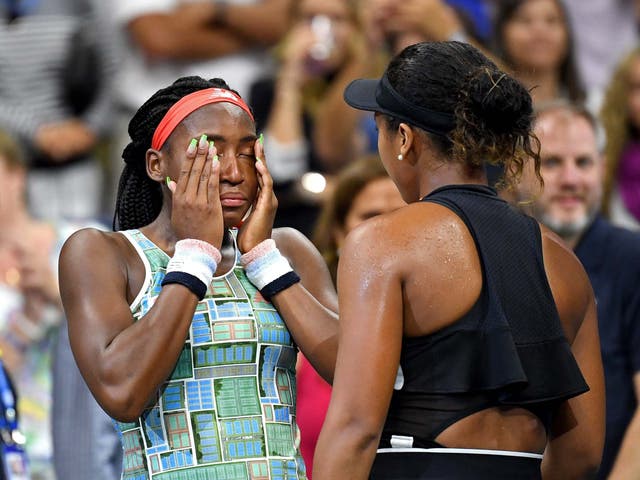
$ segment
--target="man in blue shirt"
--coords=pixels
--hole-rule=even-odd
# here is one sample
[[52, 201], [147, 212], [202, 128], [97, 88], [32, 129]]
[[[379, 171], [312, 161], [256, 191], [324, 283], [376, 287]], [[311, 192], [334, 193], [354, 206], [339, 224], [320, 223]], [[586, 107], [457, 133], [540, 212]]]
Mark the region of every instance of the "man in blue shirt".
[[640, 457], [637, 453], [637, 446], [640, 442], [640, 414], [638, 408], [640, 386], [640, 234], [614, 226], [599, 214], [603, 188], [604, 160], [598, 148], [598, 132], [596, 120], [585, 109], [565, 103], [553, 103], [539, 110], [535, 132], [541, 142], [541, 175], [544, 181], [544, 189], [540, 190], [531, 166], [525, 171], [518, 193], [519, 201], [533, 201], [528, 206], [532, 215], [561, 237], [581, 261], [591, 281], [597, 302], [599, 327], [606, 386], [606, 438], [599, 478], [617, 479], [640, 478]]

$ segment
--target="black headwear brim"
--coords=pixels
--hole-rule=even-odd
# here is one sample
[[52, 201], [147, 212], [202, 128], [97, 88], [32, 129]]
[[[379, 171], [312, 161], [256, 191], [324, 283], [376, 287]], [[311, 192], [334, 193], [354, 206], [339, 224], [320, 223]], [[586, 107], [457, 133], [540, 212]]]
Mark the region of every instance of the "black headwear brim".
[[445, 136], [455, 127], [455, 119], [453, 115], [419, 107], [405, 99], [392, 87], [385, 75], [380, 79], [358, 79], [351, 82], [346, 88], [344, 94], [344, 101], [355, 109], [378, 112], [388, 115], [432, 133]]

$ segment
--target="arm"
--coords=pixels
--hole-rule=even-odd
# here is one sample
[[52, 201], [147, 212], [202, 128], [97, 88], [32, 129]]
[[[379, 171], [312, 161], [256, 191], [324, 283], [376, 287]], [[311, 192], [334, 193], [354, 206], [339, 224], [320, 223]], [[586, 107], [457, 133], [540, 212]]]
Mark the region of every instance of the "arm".
[[[638, 455], [637, 448], [640, 443], [640, 405], [638, 405], [635, 413], [627, 428], [613, 468], [609, 476], [609, 480], [621, 480], [640, 477], [640, 455]], [[636, 400], [640, 399], [640, 372], [636, 372], [634, 376], [634, 381]]]
[[[197, 302], [196, 295], [180, 285], [169, 285], [163, 288], [155, 304], [144, 317], [134, 322], [125, 295], [127, 287], [127, 268], [113, 239], [108, 239], [105, 234], [94, 230], [81, 230], [69, 238], [62, 250], [60, 260], [60, 284], [62, 299], [68, 321], [70, 343], [80, 370], [90, 389], [104, 410], [113, 417], [122, 421], [132, 421], [138, 417], [163, 381], [169, 376], [182, 349]], [[87, 268], [86, 259], [91, 259], [91, 268]]]
[[[273, 181], [265, 162], [260, 160], [256, 164], [259, 186], [259, 191], [251, 213], [240, 229], [238, 235], [238, 245], [241, 252], [246, 253], [265, 240], [272, 237], [282, 254], [301, 278], [301, 282], [294, 284], [272, 296], [271, 300], [283, 318], [296, 343], [315, 368], [328, 383], [332, 383], [337, 347], [337, 300], [332, 280], [324, 260], [313, 244], [298, 231], [288, 228], [271, 231], [277, 207], [277, 200], [273, 192]], [[261, 142], [256, 142], [255, 149], [256, 158], [265, 160]]]
[[248, 45], [246, 40], [223, 29], [212, 27], [211, 22], [215, 14], [215, 5], [211, 2], [198, 2], [196, 3], [183, 3], [170, 12], [145, 13], [134, 18], [127, 23], [126, 29], [137, 46], [150, 58], [157, 58], [187, 60], [195, 60], [213, 58], [234, 53], [243, 49]]
[[402, 280], [396, 272], [393, 256], [388, 254], [389, 247], [381, 244], [382, 236], [364, 224], [349, 234], [342, 256], [338, 271], [340, 320], [339, 349], [331, 401], [327, 415], [316, 449], [313, 472], [315, 477], [325, 479], [366, 479], [369, 475], [390, 401], [399, 363], [403, 329]]
[[292, 5], [292, 0], [264, 0], [248, 4], [225, 4], [222, 22], [224, 28], [235, 34], [247, 39], [253, 44], [260, 44], [269, 45], [279, 41], [289, 28]]
[[[129, 308], [127, 294], [136, 271], [140, 276], [143, 270], [142, 263], [126, 240], [118, 234], [107, 234], [86, 228], [69, 237], [62, 250], [59, 263], [60, 292], [68, 323], [70, 343], [80, 370], [93, 395], [107, 413], [121, 421], [131, 421], [139, 417], [148, 403], [171, 372], [183, 348], [198, 300], [197, 296], [188, 288], [179, 284], [170, 284], [163, 286], [153, 305], [143, 317], [135, 321]], [[197, 150], [190, 147], [183, 161], [177, 183], [172, 181], [171, 222], [157, 227], [170, 232], [178, 239], [189, 238], [202, 240], [220, 247], [223, 231], [222, 213], [219, 198], [219, 162], [213, 162], [214, 148], [201, 139]], [[202, 183], [202, 177], [208, 178], [208, 183]], [[131, 298], [136, 292], [129, 292]]]
[[592, 478], [596, 475], [600, 462], [604, 443], [605, 421], [605, 406], [604, 383], [595, 300], [588, 277], [576, 257], [552, 234], [543, 227], [544, 264], [566, 335], [571, 344], [571, 349], [590, 390], [563, 403], [555, 414], [542, 464], [542, 471], [544, 480], [557, 479], [581, 479]]
[[285, 321], [297, 345], [317, 371], [328, 383], [332, 383], [338, 347], [338, 308], [335, 290], [326, 263], [313, 244], [298, 231], [289, 228], [274, 230], [274, 239], [282, 252], [288, 259], [292, 267], [301, 278], [301, 282], [273, 296], [272, 301]]
[[365, 77], [372, 77], [376, 75], [375, 66], [376, 55], [372, 54], [375, 50], [367, 48], [364, 38], [359, 38], [359, 35], [353, 35], [351, 54], [345, 63], [345, 67], [341, 70], [331, 84], [322, 101], [315, 116], [313, 130], [313, 145], [318, 156], [329, 172], [338, 170], [354, 157], [354, 136], [363, 113], [348, 106], [344, 101], [343, 96], [345, 88], [353, 79]]

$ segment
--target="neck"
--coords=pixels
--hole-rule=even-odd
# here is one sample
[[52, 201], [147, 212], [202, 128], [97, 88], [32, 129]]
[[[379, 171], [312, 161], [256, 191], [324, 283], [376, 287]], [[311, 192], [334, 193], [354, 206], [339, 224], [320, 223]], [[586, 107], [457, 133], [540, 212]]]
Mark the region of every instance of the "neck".
[[482, 168], [470, 169], [460, 164], [449, 161], [445, 161], [430, 169], [420, 178], [419, 193], [419, 198], [422, 198], [438, 188], [448, 185], [459, 184], [475, 184], [488, 185], [487, 179]]
[[518, 78], [530, 92], [535, 105], [556, 99], [560, 96], [560, 82], [559, 75], [553, 70], [535, 70], [537, 71], [518, 72]]

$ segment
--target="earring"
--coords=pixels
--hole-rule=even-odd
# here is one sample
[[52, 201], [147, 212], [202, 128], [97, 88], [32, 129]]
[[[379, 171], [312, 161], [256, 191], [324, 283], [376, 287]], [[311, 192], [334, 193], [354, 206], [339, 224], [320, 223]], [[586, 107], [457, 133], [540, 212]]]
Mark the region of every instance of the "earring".
[[398, 154], [397, 158], [400, 162], [401, 161], [403, 160], [403, 156], [402, 154]]

